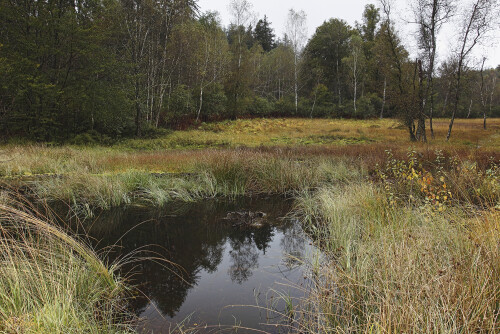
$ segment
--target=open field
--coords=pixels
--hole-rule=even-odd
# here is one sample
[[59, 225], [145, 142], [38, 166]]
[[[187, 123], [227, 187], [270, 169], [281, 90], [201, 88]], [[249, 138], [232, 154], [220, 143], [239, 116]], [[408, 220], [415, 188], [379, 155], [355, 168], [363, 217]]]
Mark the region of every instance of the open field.
[[88, 173], [94, 174], [127, 172], [131, 170], [149, 172], [191, 172], [198, 161], [213, 155], [232, 154], [235, 148], [246, 149], [248, 154], [258, 153], [266, 155], [283, 154], [299, 157], [322, 156], [360, 157], [368, 164], [372, 158], [376, 163], [385, 157], [384, 150], [391, 149], [396, 152], [405, 152], [409, 146], [415, 146], [418, 151], [425, 153], [438, 149], [459, 154], [463, 157], [474, 153], [499, 155], [500, 149], [500, 119], [489, 119], [487, 131], [482, 129], [482, 120], [456, 120], [451, 140], [446, 143], [447, 120], [436, 119], [434, 123], [436, 138], [427, 144], [409, 142], [406, 130], [397, 121], [389, 119], [378, 120], [284, 119], [254, 119], [205, 124], [191, 130], [174, 132], [156, 139], [128, 139], [109, 147], [97, 146], [63, 146], [49, 147], [42, 145], [5, 145], [0, 148], [0, 177], [28, 176], [42, 174]]
[[[0, 204], [9, 202], [6, 189], [17, 191], [35, 200], [62, 201], [68, 203], [77, 215], [92, 216], [95, 210], [133, 204], [160, 206], [172, 200], [196, 201], [207, 197], [270, 194], [286, 194], [296, 199], [295, 213], [329, 261], [311, 264], [315, 286], [308, 299], [293, 302], [308, 306], [299, 311], [289, 313], [291, 324], [301, 332], [364, 333], [496, 333], [500, 329], [500, 119], [489, 120], [489, 129], [484, 131], [480, 120], [458, 120], [450, 143], [444, 140], [447, 123], [443, 120], [435, 120], [436, 138], [427, 144], [409, 142], [405, 131], [393, 120], [355, 121], [351, 120], [263, 119], [206, 124], [197, 129], [175, 132], [156, 139], [127, 140], [108, 147], [49, 146], [39, 145], [6, 145], [1, 148], [0, 165]], [[23, 277], [23, 287], [34, 301], [20, 310], [5, 306], [0, 313], [9, 323], [8, 332], [14, 325], [28, 331], [34, 325], [30, 320], [44, 302], [31, 287], [49, 280], [60, 281], [64, 284], [82, 284], [73, 273], [86, 264], [74, 260], [71, 253], [61, 253], [60, 240], [48, 235], [49, 261], [53, 255], [62, 261], [57, 267], [71, 275], [50, 277], [46, 271]], [[113, 308], [120, 298], [113, 294], [109, 300], [106, 293], [114, 291], [114, 281], [92, 276], [92, 267], [102, 265], [93, 253], [85, 248], [85, 257], [91, 264], [88, 274], [96, 285], [95, 304]], [[0, 277], [0, 293], [8, 294], [20, 268], [13, 265], [19, 261], [5, 258], [7, 275]], [[90, 328], [105, 328], [110, 332], [129, 329], [100, 322], [91, 316], [93, 310], [85, 309], [81, 319], [68, 319], [70, 327], [77, 321], [86, 322]], [[31, 244], [16, 245], [11, 252], [7, 240], [0, 245], [20, 259], [19, 264], [33, 267], [33, 258], [23, 258], [18, 249], [32, 249]], [[43, 291], [54, 304], [64, 296], [48, 287]], [[40, 324], [56, 329], [55, 318], [47, 315]], [[68, 302], [67, 307], [80, 311], [81, 304]], [[1, 217], [17, 216], [1, 206], [0, 211], [9, 213]], [[79, 252], [78, 244], [64, 237]], [[109, 276], [111, 280], [112, 272], [100, 267]], [[114, 315], [106, 313], [106, 319], [113, 319]]]

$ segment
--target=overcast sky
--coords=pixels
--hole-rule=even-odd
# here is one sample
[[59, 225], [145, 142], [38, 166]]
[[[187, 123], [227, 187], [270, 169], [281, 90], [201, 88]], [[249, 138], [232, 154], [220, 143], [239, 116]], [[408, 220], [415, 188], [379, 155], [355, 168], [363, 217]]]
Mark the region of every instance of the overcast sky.
[[[297, 10], [303, 10], [307, 13], [308, 33], [309, 38], [314, 33], [317, 27], [330, 18], [339, 18], [345, 20], [352, 26], [358, 21], [362, 21], [362, 15], [365, 5], [371, 3], [378, 5], [378, 0], [266, 0], [247, 0], [253, 5], [253, 9], [257, 20], [265, 15], [267, 15], [269, 21], [271, 22], [277, 36], [282, 38], [286, 21], [287, 13], [290, 8]], [[394, 15], [397, 19], [397, 26], [404, 37], [404, 42], [409, 51], [414, 53], [415, 38], [410, 34], [415, 27], [404, 22], [410, 18], [407, 12], [407, 0], [396, 0], [397, 7], [394, 11]], [[489, 38], [487, 43], [495, 45], [492, 47], [477, 49], [475, 56], [479, 59], [482, 55], [486, 55], [488, 59], [486, 63], [489, 66], [495, 67], [500, 64], [500, 47], [498, 38], [500, 38], [500, 28], [491, 36], [497, 38]], [[197, 0], [202, 12], [210, 10], [219, 12], [223, 25], [226, 26], [230, 23], [231, 19], [228, 8], [229, 0]], [[451, 44], [456, 38], [456, 34], [451, 24], [441, 35], [438, 51], [440, 58], [444, 58], [451, 48]], [[466, 0], [459, 0], [460, 3], [465, 3], [469, 1]]]

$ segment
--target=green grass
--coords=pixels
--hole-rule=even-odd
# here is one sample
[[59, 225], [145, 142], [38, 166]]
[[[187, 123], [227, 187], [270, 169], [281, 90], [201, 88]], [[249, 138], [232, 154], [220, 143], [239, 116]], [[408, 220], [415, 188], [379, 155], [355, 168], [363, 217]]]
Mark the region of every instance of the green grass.
[[124, 322], [126, 315], [123, 308], [125, 287], [121, 280], [114, 274], [116, 267], [107, 268], [92, 250], [48, 221], [9, 206], [0, 203], [0, 332], [7, 333], [132, 333], [131, 327]]
[[135, 204], [161, 206], [173, 200], [192, 201], [218, 196], [231, 197], [245, 195], [274, 194], [293, 194], [294, 192], [315, 187], [325, 182], [340, 182], [363, 175], [363, 171], [357, 168], [350, 168], [348, 160], [335, 158], [319, 158], [298, 160], [290, 157], [267, 156], [262, 154], [249, 154], [245, 152], [236, 152], [232, 154], [215, 154], [202, 158], [193, 166], [191, 174], [180, 175], [172, 174], [156, 174], [140, 171], [132, 171], [121, 173], [104, 175], [84, 173], [60, 177], [49, 177], [29, 183], [29, 191], [33, 197], [53, 201], [62, 201], [71, 205], [75, 213], [85, 216], [92, 216], [95, 209], [108, 209], [119, 206]]

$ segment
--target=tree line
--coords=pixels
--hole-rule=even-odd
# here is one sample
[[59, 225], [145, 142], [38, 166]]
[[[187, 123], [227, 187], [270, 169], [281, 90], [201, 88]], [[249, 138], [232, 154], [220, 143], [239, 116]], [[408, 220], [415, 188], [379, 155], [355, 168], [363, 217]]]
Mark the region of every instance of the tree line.
[[[36, 140], [68, 140], [80, 135], [108, 138], [151, 135], [164, 128], [180, 128], [197, 122], [246, 117], [347, 117], [352, 118], [399, 117], [407, 129], [411, 140], [427, 140], [426, 120], [430, 119], [430, 133], [433, 137], [432, 117], [450, 117], [449, 138], [455, 117], [483, 117], [485, 128], [487, 117], [500, 117], [500, 88], [497, 84], [500, 68], [485, 68], [485, 59], [473, 61], [472, 52], [494, 27], [498, 5], [496, 0], [471, 0], [465, 5], [458, 6], [456, 0], [417, 0], [412, 6], [418, 56], [412, 59], [401, 41], [404, 37], [396, 30], [391, 0], [381, 0], [378, 7], [368, 4], [360, 15], [361, 22], [351, 26], [345, 20], [334, 18], [325, 21], [307, 41], [306, 13], [291, 9], [288, 13], [285, 35], [277, 37], [267, 16], [254, 21], [251, 3], [246, 0], [231, 0], [229, 4], [232, 20], [229, 26], [223, 27], [216, 12], [200, 12], [196, 0], [0, 0], [0, 128], [2, 137], [26, 137]], [[462, 25], [454, 53], [442, 63], [437, 61], [437, 38], [442, 26], [453, 21]]]

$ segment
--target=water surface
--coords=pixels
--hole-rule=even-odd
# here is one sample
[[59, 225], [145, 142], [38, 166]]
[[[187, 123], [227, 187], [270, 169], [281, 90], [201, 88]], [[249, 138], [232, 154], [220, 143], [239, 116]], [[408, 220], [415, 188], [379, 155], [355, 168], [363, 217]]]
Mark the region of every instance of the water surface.
[[[109, 255], [110, 260], [141, 249], [146, 251], [138, 255], [152, 258], [136, 261], [123, 269], [132, 274], [132, 283], [138, 286], [143, 295], [132, 301], [131, 309], [143, 319], [139, 329], [145, 333], [165, 333], [182, 323], [200, 328], [200, 332], [235, 332], [234, 327], [240, 327], [238, 333], [256, 332], [246, 328], [258, 329], [270, 333], [287, 332], [286, 327], [273, 325], [284, 321], [275, 313], [285, 311], [285, 303], [276, 296], [282, 294], [293, 297], [304, 297], [305, 274], [300, 260], [315, 252], [297, 221], [283, 218], [291, 209], [292, 201], [279, 197], [262, 198], [241, 198], [234, 200], [209, 200], [197, 203], [174, 203], [165, 208], [159, 209], [136, 207], [115, 210], [104, 213], [87, 228], [99, 249], [112, 245], [120, 246], [112, 249]], [[224, 219], [231, 211], [260, 211], [268, 214], [262, 227], [234, 226], [234, 222]]]

